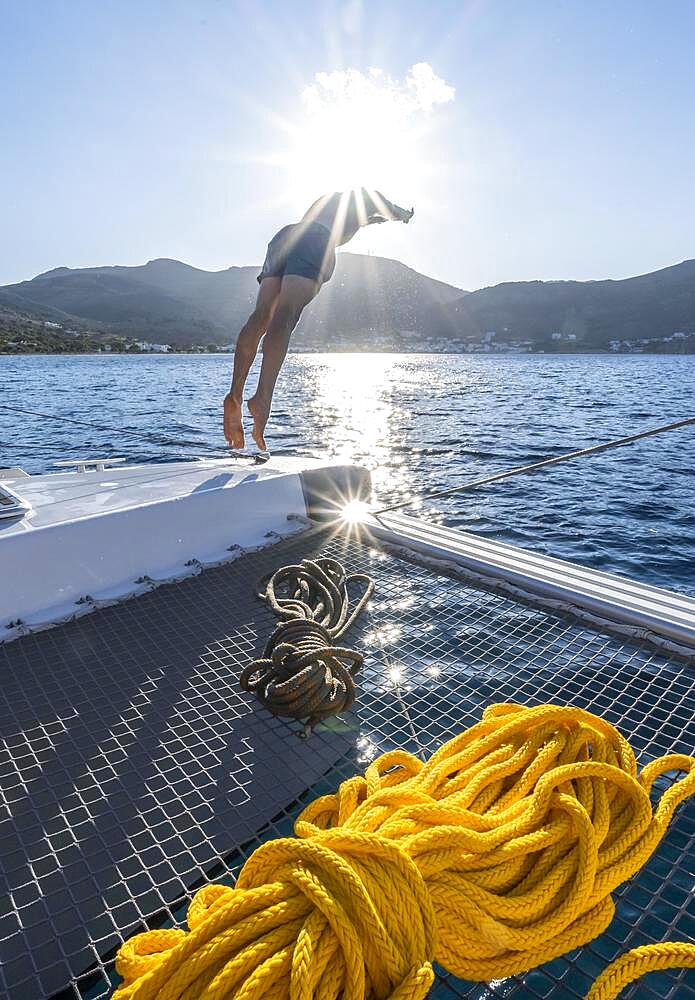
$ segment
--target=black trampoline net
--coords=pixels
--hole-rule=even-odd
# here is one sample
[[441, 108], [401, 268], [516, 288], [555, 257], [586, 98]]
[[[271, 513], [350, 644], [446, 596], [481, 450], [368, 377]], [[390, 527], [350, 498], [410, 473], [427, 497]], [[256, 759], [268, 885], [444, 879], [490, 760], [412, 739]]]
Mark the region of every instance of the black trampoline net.
[[[500, 701], [569, 703], [591, 710], [618, 726], [634, 747], [641, 765], [660, 754], [695, 750], [695, 667], [645, 646], [604, 635], [571, 616], [542, 611], [401, 558], [358, 539], [311, 533], [54, 629], [0, 647], [3, 684], [0, 689], [0, 987], [3, 997], [106, 998], [117, 981], [112, 964], [117, 946], [130, 934], [152, 927], [183, 924], [189, 897], [208, 880], [232, 883], [246, 857], [265, 839], [291, 834], [294, 818], [309, 800], [332, 789], [386, 749], [401, 745], [424, 758], [457, 731], [476, 723], [485, 705]], [[254, 595], [254, 582], [281, 565], [325, 554], [375, 578], [375, 598], [344, 641], [366, 652], [355, 712], [320, 727], [307, 742], [299, 739], [300, 725], [273, 718], [238, 688], [239, 671], [259, 652], [276, 619]], [[636, 945], [670, 939], [695, 939], [695, 801], [681, 805], [663, 843], [640, 874], [616, 894], [617, 914], [608, 931], [590, 945], [519, 977], [482, 985], [458, 981], [441, 971], [431, 996], [533, 1000], [583, 999], [596, 975], [618, 954]], [[625, 998], [695, 998], [693, 973], [675, 972], [653, 974], [624, 992]]]

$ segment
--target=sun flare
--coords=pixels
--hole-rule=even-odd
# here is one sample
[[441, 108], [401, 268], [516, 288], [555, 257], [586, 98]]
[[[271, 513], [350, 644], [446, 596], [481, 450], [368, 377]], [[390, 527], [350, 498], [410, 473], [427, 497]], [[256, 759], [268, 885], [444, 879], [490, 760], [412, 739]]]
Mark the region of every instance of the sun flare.
[[358, 499], [348, 500], [341, 510], [341, 517], [343, 521], [350, 525], [356, 525], [364, 522], [370, 510], [369, 505], [363, 501]]

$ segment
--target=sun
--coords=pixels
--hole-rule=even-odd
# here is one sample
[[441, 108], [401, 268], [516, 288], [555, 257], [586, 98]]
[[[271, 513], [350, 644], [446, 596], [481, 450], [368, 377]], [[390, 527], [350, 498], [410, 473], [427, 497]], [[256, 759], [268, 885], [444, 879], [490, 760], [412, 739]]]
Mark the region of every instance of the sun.
[[431, 111], [434, 105], [452, 100], [454, 91], [424, 63], [412, 67], [404, 81], [396, 81], [379, 69], [374, 68], [365, 73], [355, 69], [318, 73], [301, 94], [301, 112], [298, 118], [288, 124], [289, 146], [284, 157], [290, 188], [295, 196], [299, 192], [311, 199], [319, 192], [361, 188], [384, 189], [390, 198], [413, 198], [437, 153], [429, 134], [432, 123]]
[[294, 135], [289, 156], [293, 186], [303, 186], [309, 191], [358, 189], [363, 186], [402, 191], [412, 189], [418, 170], [414, 138], [388, 101], [372, 102], [366, 94], [353, 94], [341, 101], [307, 114]]
[[370, 511], [369, 505], [365, 502], [357, 499], [353, 499], [348, 501], [343, 507], [340, 512], [341, 519], [349, 525], [357, 525], [365, 522]]

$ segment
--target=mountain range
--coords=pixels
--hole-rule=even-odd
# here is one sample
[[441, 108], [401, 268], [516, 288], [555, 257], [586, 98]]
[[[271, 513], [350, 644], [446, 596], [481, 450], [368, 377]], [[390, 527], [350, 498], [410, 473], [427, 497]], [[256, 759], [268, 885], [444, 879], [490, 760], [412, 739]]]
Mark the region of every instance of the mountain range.
[[548, 341], [554, 333], [563, 337], [571, 336], [588, 348], [603, 347], [612, 340], [635, 340], [670, 336], [675, 332], [695, 333], [695, 259], [686, 261], [645, 275], [619, 280], [508, 282], [473, 292], [451, 304], [445, 309], [443, 323], [437, 316], [431, 315], [432, 329], [439, 334], [465, 338], [478, 337], [487, 330], [504, 339], [528, 340], [536, 344]]
[[[392, 259], [340, 252], [335, 275], [305, 312], [298, 331], [298, 341], [328, 348], [342, 341], [367, 349], [377, 335], [434, 337], [474, 342], [495, 331], [496, 342], [524, 342], [539, 347], [564, 338], [586, 349], [604, 348], [609, 341], [667, 337], [677, 331], [695, 335], [695, 259], [647, 274], [622, 280], [508, 282], [468, 293], [454, 286], [434, 280]], [[74, 269], [60, 267], [23, 282], [0, 287], [2, 314], [12, 313], [104, 334], [126, 336], [178, 345], [230, 343], [249, 314], [257, 293], [256, 267], [233, 267], [211, 273], [175, 260], [157, 259], [140, 266], [113, 266]]]
[[[94, 330], [173, 344], [230, 343], [250, 313], [257, 293], [257, 267], [234, 267], [211, 273], [171, 259], [157, 259], [139, 267], [116, 266], [75, 269], [60, 267], [23, 282], [0, 287], [0, 305], [40, 318], [71, 325], [93, 324]], [[394, 260], [341, 252], [333, 278], [303, 314], [301, 333], [330, 342], [333, 332], [369, 335], [370, 330], [416, 330], [431, 322], [447, 323], [444, 307], [460, 299], [462, 290], [425, 276]]]

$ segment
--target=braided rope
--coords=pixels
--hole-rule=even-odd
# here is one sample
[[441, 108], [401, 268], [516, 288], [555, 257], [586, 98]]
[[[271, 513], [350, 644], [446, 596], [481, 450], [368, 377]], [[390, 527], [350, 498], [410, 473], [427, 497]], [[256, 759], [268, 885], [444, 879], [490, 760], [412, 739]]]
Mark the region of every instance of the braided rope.
[[626, 986], [650, 972], [684, 968], [695, 969], [695, 943], [668, 941], [635, 948], [622, 955], [607, 967], [594, 983], [586, 1000], [615, 1000]]
[[[364, 655], [354, 650], [334, 644], [351, 626], [373, 593], [374, 583], [368, 575], [356, 573], [349, 575], [336, 559], [320, 558], [281, 568], [262, 582], [263, 588], [258, 594], [282, 620], [275, 628], [261, 656], [246, 667], [239, 676], [242, 689], [253, 693], [272, 714], [306, 721], [309, 729], [328, 717], [348, 710], [353, 705], [356, 693], [354, 676], [362, 665]], [[364, 592], [350, 611], [349, 587], [356, 582], [365, 583]]]
[[[344, 781], [336, 793], [318, 798], [303, 811], [295, 825], [296, 837], [264, 842], [245, 863], [234, 888], [211, 884], [197, 892], [188, 910], [188, 930], [159, 930], [137, 935], [121, 946], [115, 966], [124, 980], [113, 1000], [424, 1000], [434, 979], [433, 960], [459, 978], [486, 982], [519, 974], [589, 942], [606, 929], [615, 914], [611, 893], [645, 864], [665, 834], [676, 807], [695, 792], [695, 758], [675, 754], [653, 760], [639, 773], [632, 748], [614, 727], [588, 712], [574, 707], [501, 704], [485, 709], [481, 722], [446, 742], [426, 763], [401, 749], [384, 753], [361, 775]], [[609, 975], [609, 987], [627, 983], [633, 976], [663, 966], [663, 949], [635, 963], [627, 955], [617, 977]], [[686, 773], [651, 805], [650, 792], [658, 777], [677, 770]], [[668, 963], [681, 956], [687, 965], [688, 955], [672, 947]], [[598, 991], [590, 1000], [608, 1000], [616, 994]]]

